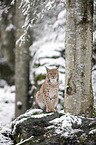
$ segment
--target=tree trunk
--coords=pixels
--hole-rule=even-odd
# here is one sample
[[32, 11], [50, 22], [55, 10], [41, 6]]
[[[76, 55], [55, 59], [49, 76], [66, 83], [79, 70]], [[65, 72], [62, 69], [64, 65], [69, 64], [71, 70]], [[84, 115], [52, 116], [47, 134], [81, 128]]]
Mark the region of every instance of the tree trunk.
[[[29, 77], [29, 42], [27, 38], [27, 35], [25, 39], [25, 40], [22, 44], [22, 45], [17, 44], [16, 47], [16, 59], [15, 66], [16, 64], [15, 71], [15, 81], [16, 91], [16, 95], [15, 112], [15, 117], [16, 117], [23, 113], [27, 110], [28, 106], [28, 93]], [[22, 13], [22, 10], [17, 8], [19, 7], [20, 4], [20, 1], [16, 2], [16, 29], [17, 27], [16, 35], [16, 39], [17, 41], [22, 34], [23, 34], [23, 30], [22, 27], [24, 23], [24, 17]]]
[[66, 34], [65, 39], [66, 43], [65, 54], [66, 65], [65, 74], [65, 97], [64, 102], [65, 112], [69, 112], [75, 114], [83, 114], [89, 117], [91, 117], [93, 112], [93, 100], [92, 81], [92, 63], [91, 65], [92, 59], [92, 48], [93, 44], [92, 39], [93, 39], [92, 35], [93, 31], [93, 0], [66, 0]]
[[94, 0], [94, 9], [93, 22], [93, 29], [95, 32], [96, 28], [96, 0]]
[[2, 44], [3, 54], [7, 63], [10, 67], [13, 71], [14, 70], [15, 60], [15, 52], [14, 54], [15, 50], [15, 31], [16, 29], [14, 25], [15, 8], [15, 5], [11, 5], [11, 0], [7, 1], [3, 0], [5, 1], [1, 2], [2, 9], [4, 9], [3, 6], [4, 5], [7, 7], [5, 8], [9, 10], [6, 12], [5, 11], [3, 12], [1, 17], [2, 17], [1, 21], [2, 20], [0, 28], [1, 34], [1, 38]]

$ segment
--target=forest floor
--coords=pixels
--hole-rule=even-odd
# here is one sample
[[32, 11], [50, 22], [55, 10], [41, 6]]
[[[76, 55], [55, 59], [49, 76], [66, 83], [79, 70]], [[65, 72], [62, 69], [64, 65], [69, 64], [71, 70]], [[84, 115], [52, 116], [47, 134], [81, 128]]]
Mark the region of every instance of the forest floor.
[[8, 138], [4, 137], [1, 133], [2, 132], [8, 128], [9, 129], [10, 124], [13, 119], [14, 119], [15, 115], [15, 86], [11, 86], [11, 87], [6, 84], [3, 88], [0, 88], [0, 144], [1, 145], [1, 144], [3, 145], [7, 144], [5, 145], [10, 145], [12, 144], [11, 140], [8, 140]]

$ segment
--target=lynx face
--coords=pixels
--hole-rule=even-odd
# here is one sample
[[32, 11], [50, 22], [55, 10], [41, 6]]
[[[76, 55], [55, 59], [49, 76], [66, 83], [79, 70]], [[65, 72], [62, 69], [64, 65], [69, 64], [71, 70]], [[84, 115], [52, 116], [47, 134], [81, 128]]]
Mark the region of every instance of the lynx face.
[[54, 84], [58, 82], [59, 80], [58, 68], [56, 69], [50, 69], [46, 68], [47, 72], [47, 74], [46, 78], [48, 82]]

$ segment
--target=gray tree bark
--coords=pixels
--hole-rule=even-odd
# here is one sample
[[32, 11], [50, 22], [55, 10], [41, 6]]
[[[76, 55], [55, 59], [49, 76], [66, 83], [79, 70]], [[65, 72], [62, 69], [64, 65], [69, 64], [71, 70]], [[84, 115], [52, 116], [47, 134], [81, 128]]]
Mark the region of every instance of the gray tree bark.
[[6, 13], [5, 11], [2, 13], [1, 20], [0, 33], [1, 31], [1, 37], [2, 47], [1, 45], [3, 52], [3, 54], [7, 63], [12, 70], [14, 70], [15, 64], [15, 52], [14, 54], [15, 48], [15, 29], [16, 31], [14, 24], [15, 9], [15, 5], [11, 5], [11, 0], [6, 1], [4, 0], [5, 1], [1, 2], [2, 10], [5, 8], [3, 8], [5, 4], [7, 10], [8, 8], [8, 10]]
[[[23, 42], [21, 46], [18, 43], [16, 46], [16, 54], [15, 71], [15, 81], [16, 91], [16, 95], [15, 112], [15, 117], [16, 117], [23, 113], [27, 110], [28, 106], [28, 93], [29, 77], [29, 41], [26, 40], [28, 40], [27, 38], [27, 34], [24, 42]], [[22, 13], [22, 11], [23, 10], [19, 9], [18, 8], [20, 4], [20, 1], [16, 2], [16, 40], [18, 40], [20, 36], [24, 33], [22, 27], [24, 23], [24, 17]]]
[[75, 114], [83, 114], [89, 117], [91, 117], [93, 112], [93, 100], [92, 81], [92, 57], [92, 53], [93, 41], [92, 43], [93, 37], [92, 35], [93, 31], [93, 0], [66, 0], [66, 30], [65, 39], [66, 43], [65, 54], [66, 65], [65, 72], [65, 95], [64, 102], [65, 112], [69, 112]]

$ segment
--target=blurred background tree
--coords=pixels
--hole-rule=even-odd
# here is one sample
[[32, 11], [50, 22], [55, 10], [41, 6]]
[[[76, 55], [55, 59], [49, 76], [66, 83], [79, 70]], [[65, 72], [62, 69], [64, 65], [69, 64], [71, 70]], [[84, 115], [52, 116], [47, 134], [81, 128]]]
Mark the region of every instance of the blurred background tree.
[[[15, 81], [16, 93], [15, 110], [15, 117], [19, 116], [19, 115], [24, 113], [28, 108], [28, 100], [29, 78], [29, 53], [30, 39], [28, 39], [28, 35], [30, 37], [28, 33], [29, 32], [29, 28], [27, 31], [26, 29], [26, 35], [22, 38], [21, 38], [23, 42], [21, 43], [17, 42], [16, 45], [16, 52], [15, 56], [16, 54], [15, 65]], [[23, 26], [25, 21], [25, 17], [22, 12], [22, 8], [21, 10], [19, 7], [21, 3], [21, 1], [16, 1], [16, 24], [15, 22], [16, 26], [16, 40], [17, 40], [22, 36], [24, 32], [22, 26]]]
[[[11, 76], [14, 76], [15, 66], [15, 38], [16, 40], [15, 35], [16, 30], [15, 23], [15, 4], [13, 5], [11, 5], [11, 0], [5, 1], [7, 0], [4, 0], [0, 2], [1, 6], [0, 12], [1, 16], [1, 19], [0, 24], [1, 22], [0, 29], [0, 37], [1, 35], [0, 44], [1, 44], [0, 51], [1, 58], [5, 57], [0, 62], [1, 77], [5, 79], [7, 79], [7, 81], [11, 84], [15, 83], [14, 82], [14, 78]], [[6, 71], [6, 72], [4, 71], [5, 69]], [[8, 75], [9, 77], [9, 78], [7, 77]]]

